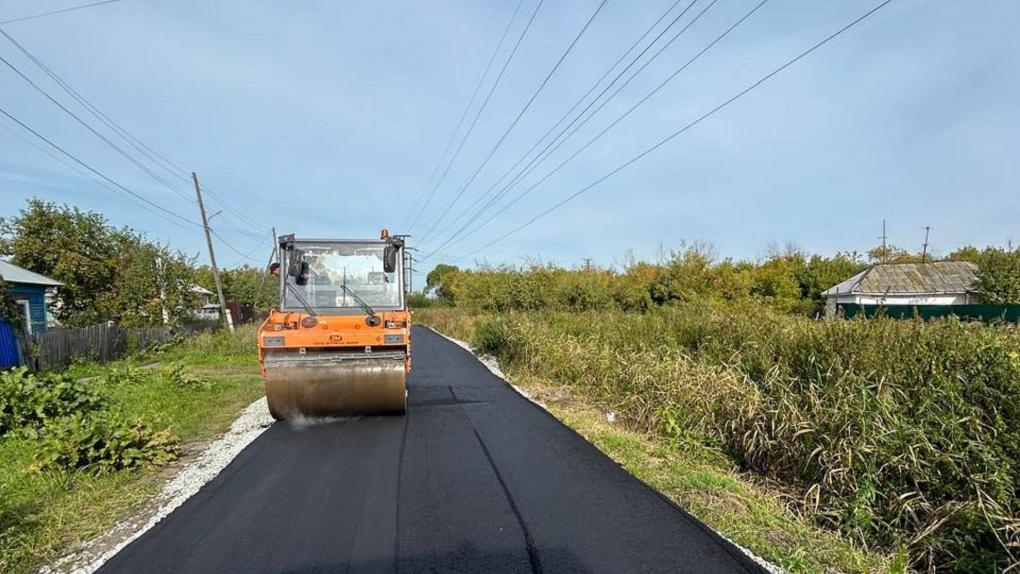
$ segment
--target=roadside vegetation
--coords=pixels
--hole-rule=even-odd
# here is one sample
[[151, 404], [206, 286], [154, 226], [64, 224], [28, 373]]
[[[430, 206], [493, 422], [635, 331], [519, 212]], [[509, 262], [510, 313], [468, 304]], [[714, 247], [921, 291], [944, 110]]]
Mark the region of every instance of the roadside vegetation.
[[163, 345], [126, 360], [107, 364], [79, 363], [62, 372], [33, 374], [20, 369], [0, 373], [0, 572], [32, 572], [78, 544], [106, 530], [130, 512], [143, 506], [161, 488], [163, 472], [193, 451], [195, 445], [224, 431], [239, 411], [263, 394], [263, 388], [257, 372], [253, 325], [232, 333], [205, 333]]
[[[590, 427], [587, 417], [565, 408], [562, 417], [655, 486], [668, 485], [701, 468], [723, 484], [732, 479], [754, 492], [770, 492], [787, 506], [759, 522], [748, 506], [721, 511], [681, 487], [675, 497], [697, 515], [740, 543], [792, 570], [808, 572], [898, 570], [997, 573], [1017, 563], [1020, 548], [1020, 338], [1015, 325], [968, 324], [954, 319], [923, 321], [880, 319], [821, 321], [811, 319], [821, 307], [818, 293], [856, 271], [853, 257], [826, 259], [786, 252], [760, 263], [713, 262], [702, 250], [686, 250], [659, 264], [630, 264], [621, 272], [599, 269], [566, 270], [550, 266], [463, 271], [447, 267], [429, 281], [437, 296], [415, 318], [497, 357], [516, 383], [558, 390], [600, 413], [616, 413], [615, 425], [644, 438], [632, 449], [625, 435], [599, 439], [606, 427]], [[1001, 286], [1001, 302], [1016, 303], [1009, 291], [1020, 279], [1009, 272], [1020, 252], [975, 250], [961, 255], [1004, 260], [982, 272], [984, 284]], [[795, 532], [833, 532], [832, 552], [820, 552], [823, 544]]]
[[[142, 233], [127, 227], [115, 228], [102, 214], [31, 198], [19, 212], [0, 214], [0, 256], [18, 266], [62, 282], [63, 286], [53, 292], [55, 304], [49, 309], [63, 327], [80, 327], [111, 321], [124, 328], [171, 324], [196, 323], [191, 312], [199, 306], [199, 297], [193, 290], [194, 284], [215, 292], [211, 268], [197, 264], [195, 258], [150, 240]], [[276, 287], [264, 269], [248, 266], [220, 270], [225, 298], [249, 312], [265, 312], [276, 303]], [[0, 300], [0, 319], [8, 318], [16, 325], [20, 310], [16, 306], [6, 310]], [[6, 294], [6, 287], [0, 284], [0, 299]]]

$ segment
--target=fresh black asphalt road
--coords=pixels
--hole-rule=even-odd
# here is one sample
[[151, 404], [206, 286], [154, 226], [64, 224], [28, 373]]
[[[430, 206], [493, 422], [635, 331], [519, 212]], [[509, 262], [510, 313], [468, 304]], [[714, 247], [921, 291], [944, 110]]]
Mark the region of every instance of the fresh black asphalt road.
[[405, 417], [360, 417], [300, 428], [277, 422], [244, 450], [223, 472], [173, 513], [119, 553], [100, 569], [101, 574], [176, 573], [259, 573], [288, 574], [388, 572], [411, 573], [498, 573], [763, 572], [760, 568], [729, 543], [626, 472], [583, 439], [493, 375], [467, 351], [426, 329], [416, 327], [413, 333], [413, 371], [408, 381], [409, 409]]

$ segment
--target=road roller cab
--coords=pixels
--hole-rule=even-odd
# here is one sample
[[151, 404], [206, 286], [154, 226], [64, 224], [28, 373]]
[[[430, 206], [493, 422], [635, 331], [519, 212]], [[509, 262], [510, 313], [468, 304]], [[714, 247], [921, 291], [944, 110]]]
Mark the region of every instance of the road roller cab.
[[345, 416], [367, 414], [402, 414], [406, 407], [406, 375], [410, 370], [410, 315], [405, 306], [403, 238], [389, 236], [384, 229], [379, 240], [296, 239], [293, 235], [281, 236], [279, 243], [279, 260], [274, 272], [279, 276], [279, 305], [260, 327], [258, 338], [260, 367], [267, 384], [267, 398], [272, 415], [278, 419], [290, 419], [302, 416]]

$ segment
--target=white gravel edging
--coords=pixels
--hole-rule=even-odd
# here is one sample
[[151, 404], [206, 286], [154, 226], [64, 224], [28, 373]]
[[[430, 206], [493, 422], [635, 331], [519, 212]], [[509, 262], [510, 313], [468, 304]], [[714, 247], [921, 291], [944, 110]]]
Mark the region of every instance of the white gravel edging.
[[[425, 327], [433, 332], [470, 352], [492, 373], [503, 380], [520, 395], [538, 406], [544, 410], [548, 411], [546, 405], [532, 398], [527, 391], [513, 384], [501, 370], [495, 357], [476, 353], [470, 344], [442, 333], [430, 327]], [[771, 574], [789, 574], [784, 569], [758, 556], [748, 549], [736, 543], [713, 528], [716, 533], [739, 549], [750, 558]]]
[[269, 412], [265, 397], [252, 403], [242, 411], [226, 433], [206, 447], [195, 460], [180, 468], [152, 503], [155, 508], [141, 516], [127, 518], [102, 535], [84, 544], [79, 550], [40, 570], [40, 574], [91, 574], [125, 547], [150, 529], [180, 506], [216, 476], [246, 447], [274, 422]]

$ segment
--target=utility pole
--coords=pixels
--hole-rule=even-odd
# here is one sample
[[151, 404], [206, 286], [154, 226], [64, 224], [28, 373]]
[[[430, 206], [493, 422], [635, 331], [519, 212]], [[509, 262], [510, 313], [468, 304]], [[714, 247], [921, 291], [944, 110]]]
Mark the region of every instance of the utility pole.
[[223, 292], [218, 268], [216, 263], [212, 241], [198, 179], [196, 173], [192, 171], [192, 176], [205, 234], [212, 269], [218, 297], [221, 308], [221, 316], [225, 318], [229, 331], [234, 332], [234, 327], [232, 318], [227, 307]]
[[923, 246], [922, 257], [922, 263], [926, 262], [927, 250], [928, 250], [929, 240], [930, 226], [925, 226], [925, 238]]
[[882, 223], [882, 234], [881, 238], [883, 251], [887, 248], [887, 242], [886, 223], [886, 219], [883, 218]]
[[408, 290], [409, 293], [413, 291], [413, 282], [414, 264], [415, 260], [412, 253], [408, 252], [407, 257], [407, 268]]
[[591, 268], [591, 262], [592, 262], [591, 258], [584, 258], [585, 266], [585, 270], [590, 272]]

